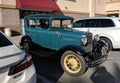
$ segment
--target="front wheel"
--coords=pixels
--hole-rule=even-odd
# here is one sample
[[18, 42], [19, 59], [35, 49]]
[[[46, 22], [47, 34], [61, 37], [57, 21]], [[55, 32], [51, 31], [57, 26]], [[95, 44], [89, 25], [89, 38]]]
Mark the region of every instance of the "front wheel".
[[83, 56], [81, 56], [76, 53], [72, 51], [67, 51], [62, 55], [61, 60], [61, 65], [62, 67], [65, 72], [72, 76], [79, 76], [85, 73], [86, 69], [87, 69], [86, 62]]

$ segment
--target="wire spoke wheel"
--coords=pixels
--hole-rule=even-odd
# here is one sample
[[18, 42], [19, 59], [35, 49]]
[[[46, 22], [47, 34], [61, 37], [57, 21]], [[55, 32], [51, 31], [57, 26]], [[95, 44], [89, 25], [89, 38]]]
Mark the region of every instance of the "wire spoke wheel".
[[103, 56], [107, 55], [107, 49], [108, 48], [102, 47], [101, 52], [102, 57]]
[[64, 65], [67, 71], [73, 73], [78, 73], [81, 69], [81, 63], [79, 59], [77, 58], [79, 57], [74, 56], [76, 55], [70, 54], [66, 56], [64, 60]]
[[85, 73], [86, 69], [87, 69], [86, 64], [86, 62], [83, 56], [79, 55], [72, 51], [68, 51], [70, 50], [67, 51], [62, 55], [61, 60], [61, 65], [64, 71], [68, 74], [72, 76], [79, 76]]

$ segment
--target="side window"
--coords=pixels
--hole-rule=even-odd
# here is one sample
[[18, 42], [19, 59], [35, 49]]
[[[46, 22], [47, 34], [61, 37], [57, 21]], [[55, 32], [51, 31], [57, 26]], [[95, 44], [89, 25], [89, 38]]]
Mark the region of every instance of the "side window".
[[112, 20], [108, 19], [100, 19], [101, 25], [101, 27], [114, 27], [115, 26]]
[[84, 20], [78, 20], [80, 21], [76, 21], [73, 23], [73, 27], [83, 27], [84, 25]]
[[52, 28], [60, 28], [61, 27], [60, 24], [60, 20], [52, 20]]
[[49, 20], [47, 19], [39, 19], [35, 22], [37, 22], [37, 26], [38, 28], [47, 29], [49, 28]]
[[97, 21], [96, 19], [87, 19], [85, 23], [85, 27], [96, 27]]
[[36, 27], [36, 23], [35, 19], [29, 19], [28, 22], [28, 27], [31, 28], [35, 28]]

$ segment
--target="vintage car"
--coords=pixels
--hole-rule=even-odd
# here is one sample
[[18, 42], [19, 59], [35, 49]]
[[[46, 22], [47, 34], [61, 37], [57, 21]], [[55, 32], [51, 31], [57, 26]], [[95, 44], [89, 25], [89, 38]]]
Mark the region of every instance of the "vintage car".
[[35, 44], [48, 49], [53, 52], [51, 53], [57, 56], [60, 56], [60, 59], [61, 65], [64, 71], [68, 73], [69, 75], [74, 76], [79, 76], [85, 73], [86, 70], [90, 67], [92, 67], [101, 63], [105, 61], [108, 53], [106, 43], [100, 40], [98, 35], [95, 35], [94, 39], [91, 32], [86, 32], [75, 30], [66, 26], [70, 25], [73, 21], [73, 18], [68, 16], [56, 15], [29, 15], [31, 16], [26, 16], [24, 19], [24, 26], [25, 34], [22, 38], [20, 44], [21, 47], [28, 52], [30, 51], [34, 43]]

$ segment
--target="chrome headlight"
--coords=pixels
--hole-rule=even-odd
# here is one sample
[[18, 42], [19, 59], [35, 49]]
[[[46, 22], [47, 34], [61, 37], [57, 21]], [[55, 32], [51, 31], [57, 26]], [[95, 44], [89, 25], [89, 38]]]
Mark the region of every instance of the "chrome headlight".
[[96, 41], [99, 41], [100, 39], [100, 37], [97, 33], [94, 37], [95, 42]]
[[81, 40], [82, 44], [85, 45], [87, 44], [87, 39], [86, 35], [82, 35]]

